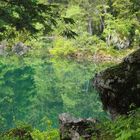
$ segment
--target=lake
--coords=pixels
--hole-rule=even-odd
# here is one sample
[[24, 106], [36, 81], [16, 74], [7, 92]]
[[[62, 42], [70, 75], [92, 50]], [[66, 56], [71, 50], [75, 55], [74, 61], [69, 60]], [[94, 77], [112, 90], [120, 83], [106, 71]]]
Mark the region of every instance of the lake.
[[59, 114], [66, 112], [76, 117], [82, 117], [86, 118], [90, 117], [103, 119], [106, 115], [102, 108], [102, 105], [97, 93], [92, 86], [92, 79], [94, 76], [94, 74], [102, 69], [102, 67], [106, 67], [106, 65], [102, 65], [91, 62], [80, 62], [72, 60], [63, 59], [50, 57], [18, 57], [14, 56], [10, 57], [1, 58], [0, 63], [0, 131], [4, 131], [10, 128], [15, 127], [20, 124], [29, 124], [36, 128], [41, 130], [45, 130], [50, 126], [54, 127], [58, 127], [58, 118]]

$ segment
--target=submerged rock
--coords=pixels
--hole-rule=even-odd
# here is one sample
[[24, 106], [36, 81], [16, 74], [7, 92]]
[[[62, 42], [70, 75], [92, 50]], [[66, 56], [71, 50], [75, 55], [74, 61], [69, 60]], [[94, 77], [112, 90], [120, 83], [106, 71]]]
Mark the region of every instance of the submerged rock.
[[97, 127], [96, 129], [96, 124], [99, 122], [95, 119], [90, 119], [92, 118], [86, 119], [80, 119], [82, 118], [77, 119], [73, 117], [72, 117], [68, 114], [64, 113], [59, 116], [60, 128], [60, 139], [63, 140], [80, 140], [82, 138], [86, 140], [91, 140], [92, 136], [96, 133], [97, 134], [99, 133]]
[[106, 110], [110, 112], [113, 118], [117, 116], [115, 115], [122, 114], [126, 114], [130, 111], [135, 108], [140, 107], [140, 49], [139, 49], [125, 58], [122, 63], [107, 69], [95, 75], [93, 82], [94, 87], [99, 91], [99, 94], [105, 110]]

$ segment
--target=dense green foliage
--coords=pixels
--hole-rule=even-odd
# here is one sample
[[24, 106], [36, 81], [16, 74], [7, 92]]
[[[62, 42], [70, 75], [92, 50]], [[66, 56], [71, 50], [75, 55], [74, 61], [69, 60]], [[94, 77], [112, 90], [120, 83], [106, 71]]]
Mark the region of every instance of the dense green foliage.
[[[59, 139], [59, 133], [57, 129], [58, 125], [58, 115], [63, 112], [67, 112], [77, 117], [89, 117], [98, 118], [102, 120], [105, 120], [110, 117], [103, 111], [101, 103], [97, 93], [92, 86], [92, 79], [95, 73], [108, 67], [119, 61], [127, 54], [140, 46], [140, 7], [139, 0], [21, 0], [0, 0], [0, 71], [0, 133], [1, 131], [0, 140], [16, 140], [16, 138], [5, 131], [11, 132], [16, 131], [15, 126], [18, 129], [26, 129], [35, 140], [55, 140]], [[107, 121], [104, 125], [98, 127], [102, 130], [101, 139], [118, 140], [135, 140], [140, 139], [139, 131], [139, 111], [126, 117], [121, 117], [112, 123]], [[27, 47], [31, 45], [29, 52], [21, 56], [13, 52], [13, 45], [19, 42], [23, 42]], [[32, 129], [22, 126], [21, 123], [31, 125]], [[6, 53], [1, 53], [2, 49], [1, 44], [5, 46]], [[109, 63], [97, 63], [108, 60], [111, 62]]]
[[[39, 36], [46, 35], [52, 32], [56, 26], [58, 21], [63, 22], [66, 24], [73, 24], [74, 22], [73, 20], [65, 17], [64, 16], [62, 17], [59, 11], [60, 11], [60, 9], [58, 5], [54, 4], [48, 4], [48, 1], [44, 2], [41, 0], [28, 0], [24, 1], [12, 0], [0, 0], [0, 18], [1, 16], [0, 23], [0, 40], [5, 40], [3, 39], [9, 40], [9, 39], [17, 37], [18, 34], [20, 34], [20, 36], [24, 36], [23, 41], [29, 40], [29, 37], [35, 37]], [[65, 29], [59, 34], [64, 34], [62, 35], [72, 37], [76, 34], [72, 31], [67, 29], [65, 31]]]
[[99, 135], [94, 137], [93, 140], [95, 139], [108, 140], [108, 139], [111, 140], [139, 140], [140, 138], [140, 111], [139, 109], [131, 112], [130, 112], [128, 116], [120, 116], [115, 120], [113, 122], [111, 121], [106, 121], [100, 125], [98, 126], [100, 130], [100, 137]]
[[[133, 1], [134, 0], [77, 0], [79, 1], [73, 0], [69, 0], [65, 5], [62, 12], [66, 17], [73, 18], [75, 22], [75, 24], [71, 27], [78, 35], [75, 40], [67, 40], [63, 39], [63, 44], [59, 44], [62, 43], [62, 38], [58, 38], [55, 40], [59, 43], [53, 45], [55, 46], [54, 47], [51, 52], [54, 55], [59, 55], [63, 56], [68, 55], [77, 55], [82, 52], [82, 54], [86, 55], [92, 55], [92, 56], [102, 49], [105, 54], [108, 50], [112, 53], [112, 48], [119, 49], [129, 48], [134, 47], [138, 47], [140, 42], [139, 38], [140, 32], [140, 26], [139, 22], [140, 18], [140, 10], [139, 5], [137, 0]], [[63, 26], [64, 25], [60, 24], [55, 33], [59, 32], [62, 28], [63, 30]]]
[[56, 23], [55, 19], [59, 16], [57, 11], [53, 11], [55, 10], [55, 7], [51, 5], [42, 4], [35, 0], [35, 1], [30, 0], [22, 1], [11, 0], [9, 1], [1, 0], [0, 7], [0, 18], [1, 16], [0, 23], [0, 40], [5, 39], [10, 37], [14, 38], [16, 34], [14, 33], [17, 31], [25, 33], [28, 33], [28, 35], [32, 34], [32, 35], [41, 31], [41, 32], [45, 32], [47, 33], [52, 29], [52, 25], [55, 25]]
[[[94, 135], [93, 140], [98, 140], [96, 139], [103, 140], [139, 140], [140, 138], [140, 111], [138, 110], [130, 112], [129, 116], [121, 116], [112, 122], [112, 121], [107, 120], [103, 122], [101, 122], [96, 126], [99, 130], [99, 131], [98, 135], [96, 132]], [[50, 125], [49, 129], [46, 131], [40, 132], [40, 131], [35, 129], [33, 130], [30, 126], [26, 126], [22, 125], [20, 127], [19, 125], [16, 129], [12, 129], [8, 132], [0, 136], [1, 140], [21, 140], [21, 135], [16, 137], [14, 135], [17, 131], [21, 130], [25, 130], [26, 134], [27, 135], [23, 135], [23, 140], [27, 140], [28, 139], [30, 135], [32, 136], [33, 140], [45, 140], [47, 137], [47, 140], [59, 140], [59, 133], [57, 129], [52, 129]], [[27, 137], [28, 135], [28, 138]]]

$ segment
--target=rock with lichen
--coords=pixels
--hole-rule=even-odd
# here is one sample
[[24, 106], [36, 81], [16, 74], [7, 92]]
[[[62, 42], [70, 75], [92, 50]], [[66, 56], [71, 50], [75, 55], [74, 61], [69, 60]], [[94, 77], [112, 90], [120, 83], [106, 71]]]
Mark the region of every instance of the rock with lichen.
[[0, 44], [0, 56], [8, 55], [7, 54], [7, 50], [6, 52], [7, 46], [4, 44]]
[[72, 117], [68, 114], [64, 113], [59, 116], [60, 128], [60, 139], [63, 140], [80, 140], [81, 138], [85, 140], [91, 140], [93, 135], [98, 135], [99, 131], [96, 127], [96, 124], [98, 124], [98, 121], [95, 119], [90, 118], [88, 119], [83, 119], [81, 118], [77, 119], [73, 117]]
[[18, 55], [21, 56], [27, 53], [30, 49], [30, 47], [25, 45], [24, 43], [20, 42], [19, 42], [12, 47], [12, 52], [13, 52]]
[[117, 116], [119, 114], [126, 114], [130, 111], [135, 108], [140, 107], [140, 49], [138, 49], [138, 50], [127, 56], [123, 61], [123, 62], [117, 65], [107, 69], [95, 75], [93, 82], [94, 87], [98, 90], [99, 94], [105, 110], [109, 111], [113, 118]]

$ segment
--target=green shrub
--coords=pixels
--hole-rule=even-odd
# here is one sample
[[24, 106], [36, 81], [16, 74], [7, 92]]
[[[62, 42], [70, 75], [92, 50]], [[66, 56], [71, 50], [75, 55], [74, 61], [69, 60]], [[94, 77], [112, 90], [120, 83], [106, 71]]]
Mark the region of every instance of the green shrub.
[[[104, 123], [98, 126], [100, 130], [100, 134], [99, 139], [102, 140], [139, 140], [140, 138], [140, 110], [136, 110], [138, 111], [133, 111], [127, 116], [119, 116], [116, 120], [112, 121], [107, 121]], [[97, 137], [92, 138], [95, 139], [97, 139]]]

